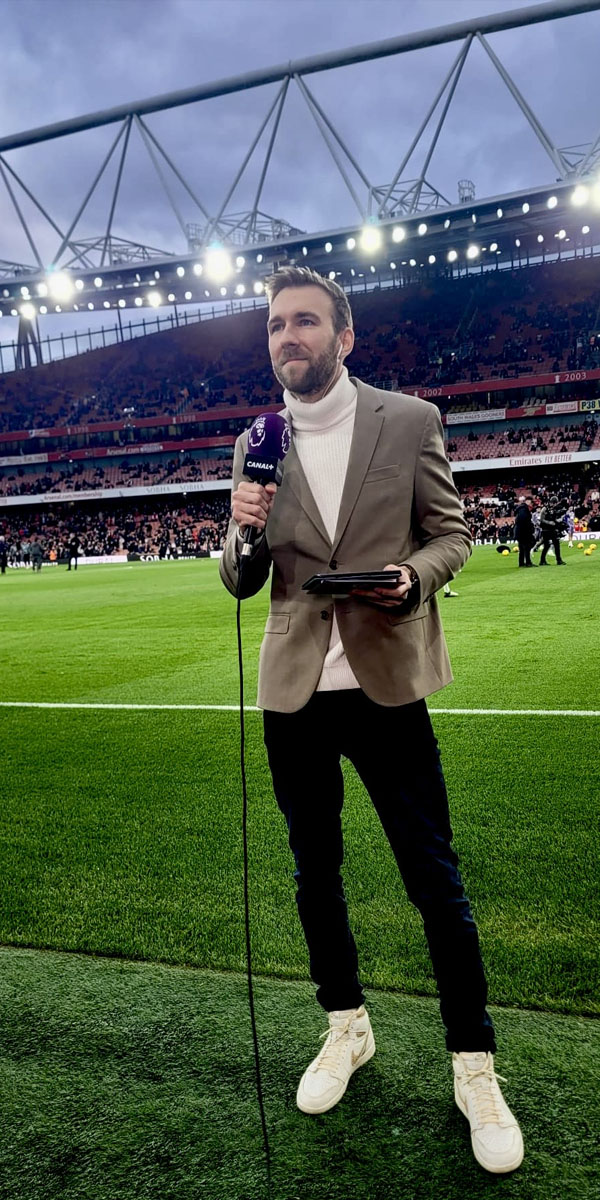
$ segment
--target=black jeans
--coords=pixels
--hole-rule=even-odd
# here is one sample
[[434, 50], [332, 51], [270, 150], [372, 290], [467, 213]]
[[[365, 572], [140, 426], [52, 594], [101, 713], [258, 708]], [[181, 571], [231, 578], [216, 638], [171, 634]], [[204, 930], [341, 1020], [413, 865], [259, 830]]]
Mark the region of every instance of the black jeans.
[[556, 562], [557, 564], [561, 562], [561, 557], [560, 540], [558, 534], [553, 534], [546, 531], [543, 536], [543, 547], [540, 560], [540, 564], [545, 564], [548, 551], [551, 545], [552, 545], [556, 558]]
[[291, 714], [264, 711], [265, 740], [277, 803], [286, 820], [294, 860], [298, 910], [308, 947], [311, 977], [318, 986], [317, 999], [326, 1011], [359, 1007], [365, 999], [359, 979], [356, 945], [350, 928], [342, 879], [343, 844], [341, 822], [343, 782], [340, 760], [342, 754], [353, 763], [373, 802], [400, 869], [409, 899], [422, 915], [438, 989], [448, 1051], [495, 1050], [494, 1028], [486, 1010], [487, 990], [476, 927], [458, 870], [458, 858], [451, 846], [452, 832], [438, 746], [424, 700], [398, 707], [383, 707], [372, 702], [359, 688], [345, 691], [315, 693], [302, 709]]

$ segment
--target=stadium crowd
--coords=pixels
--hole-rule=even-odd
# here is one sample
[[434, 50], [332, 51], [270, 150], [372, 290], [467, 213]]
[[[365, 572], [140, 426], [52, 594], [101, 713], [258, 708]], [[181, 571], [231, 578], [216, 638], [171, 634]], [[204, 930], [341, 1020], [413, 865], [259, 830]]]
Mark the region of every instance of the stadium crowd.
[[96, 505], [86, 505], [84, 509], [69, 505], [70, 511], [65, 512], [65, 505], [37, 509], [33, 506], [14, 515], [0, 513], [0, 535], [6, 539], [9, 565], [28, 564], [28, 545], [35, 540], [41, 544], [45, 562], [59, 562], [66, 559], [74, 542], [81, 556], [97, 557], [123, 553], [171, 558], [208, 553], [222, 548], [231, 511], [227, 493], [224, 498], [190, 499], [179, 505], [173, 499], [144, 501], [135, 506], [114, 506], [102, 508]]
[[[0, 513], [0, 534], [6, 538], [10, 563], [24, 562], [28, 544], [35, 539], [41, 544], [45, 561], [59, 561], [67, 557], [70, 546], [76, 541], [81, 555], [92, 557], [122, 553], [156, 555], [160, 558], [202, 554], [222, 548], [226, 535], [230, 509], [229, 493], [216, 497], [184, 497], [179, 505], [174, 498], [160, 499], [151, 498], [126, 506], [93, 502], [79, 508], [74, 504], [25, 508], [13, 516], [8, 509]], [[485, 541], [511, 540], [518, 497], [525, 494], [532, 510], [541, 509], [553, 495], [572, 515], [578, 529], [600, 530], [600, 471], [595, 463], [583, 478], [579, 472], [561, 468], [560, 472], [538, 475], [535, 485], [514, 476], [504, 482], [472, 485], [456, 479], [473, 539]]]
[[[351, 300], [359, 338], [348, 367], [366, 381], [389, 387], [426, 386], [600, 367], [599, 292], [595, 260], [588, 259], [531, 268], [487, 272], [457, 279], [432, 278], [431, 282], [354, 294]], [[272, 376], [264, 335], [265, 311], [264, 307], [231, 316], [192, 324], [0, 378], [0, 431], [89, 424], [103, 421], [179, 415], [239, 404], [264, 406], [279, 399], [279, 390]], [[449, 399], [439, 398], [442, 409], [452, 407]]]

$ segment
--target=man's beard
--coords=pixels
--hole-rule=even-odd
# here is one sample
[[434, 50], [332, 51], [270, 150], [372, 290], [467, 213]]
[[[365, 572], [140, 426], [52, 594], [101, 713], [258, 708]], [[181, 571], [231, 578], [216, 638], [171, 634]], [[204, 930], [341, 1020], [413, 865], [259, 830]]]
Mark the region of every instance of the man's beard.
[[279, 370], [273, 363], [273, 371], [279, 383], [295, 395], [310, 395], [326, 389], [333, 379], [337, 370], [338, 360], [336, 352], [336, 339], [334, 338], [329, 346], [314, 360], [302, 360], [308, 363], [301, 380], [295, 385], [291, 387], [283, 373], [285, 369], [285, 364]]

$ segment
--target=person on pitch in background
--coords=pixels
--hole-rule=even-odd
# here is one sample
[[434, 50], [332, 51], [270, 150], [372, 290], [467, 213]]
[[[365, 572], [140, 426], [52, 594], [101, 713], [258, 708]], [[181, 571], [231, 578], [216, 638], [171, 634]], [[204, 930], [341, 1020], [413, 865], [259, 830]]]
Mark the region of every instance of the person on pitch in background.
[[519, 548], [519, 567], [534, 567], [538, 565], [531, 562], [531, 551], [535, 541], [535, 532], [530, 509], [526, 501], [526, 497], [523, 495], [519, 497], [518, 505], [515, 510], [514, 536]]
[[[431, 403], [409, 396], [381, 391], [350, 377], [344, 363], [354, 344], [352, 315], [343, 289], [308, 268], [280, 269], [267, 283], [269, 348], [274, 374], [284, 388], [285, 416], [294, 434], [279, 488], [244, 481], [243, 470], [248, 434], [239, 437], [235, 447], [231, 520], [219, 572], [230, 593], [237, 594], [243, 531], [252, 525], [261, 532], [244, 564], [240, 592], [243, 599], [260, 591], [273, 567], [270, 609], [260, 655], [258, 704], [264, 711], [264, 732], [276, 800], [285, 817], [296, 868], [297, 901], [319, 1003], [330, 1015], [326, 1043], [300, 1080], [296, 1102], [304, 1113], [324, 1113], [342, 1098], [352, 1073], [371, 1058], [375, 1050], [341, 878], [343, 781], [339, 758], [349, 758], [367, 788], [397, 861], [410, 900], [421, 912], [438, 986], [447, 1049], [452, 1052], [456, 1102], [470, 1122], [474, 1155], [487, 1170], [504, 1173], [519, 1166], [524, 1150], [519, 1126], [502, 1098], [494, 1068], [495, 1040], [477, 931], [457, 866], [440, 757], [424, 698], [452, 680], [435, 593], [466, 563], [472, 543], [444, 449], [440, 411]], [[400, 583], [392, 590], [356, 591], [347, 598], [326, 598], [302, 591], [302, 582], [315, 573], [381, 570], [399, 571]]]

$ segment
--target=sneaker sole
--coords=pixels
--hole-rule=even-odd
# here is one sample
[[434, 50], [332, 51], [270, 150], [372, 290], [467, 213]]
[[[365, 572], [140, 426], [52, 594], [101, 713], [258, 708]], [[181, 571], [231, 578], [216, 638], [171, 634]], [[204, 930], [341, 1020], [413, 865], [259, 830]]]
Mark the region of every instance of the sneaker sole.
[[[471, 1141], [473, 1153], [476, 1160], [484, 1169], [491, 1173], [499, 1174], [508, 1173], [517, 1169], [522, 1163], [524, 1156], [524, 1147], [522, 1146], [513, 1160], [506, 1164], [500, 1166], [495, 1163], [491, 1163], [481, 1156], [471, 1136]], [[467, 1109], [460, 1097], [457, 1085], [455, 1084], [454, 1091], [456, 1104], [465, 1117], [469, 1120]]]
[[362, 1056], [352, 1068], [345, 1084], [341, 1084], [338, 1092], [324, 1105], [311, 1106], [305, 1103], [301, 1103], [299, 1098], [300, 1090], [304, 1076], [300, 1083], [296, 1099], [297, 1106], [300, 1111], [310, 1115], [317, 1115], [327, 1112], [336, 1105], [346, 1092], [350, 1079], [355, 1072], [372, 1058], [376, 1050], [374, 1039], [372, 1036], [365, 1052]]

